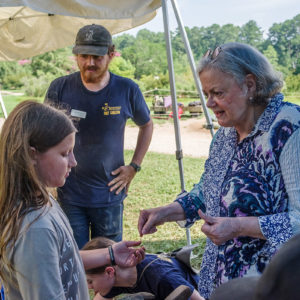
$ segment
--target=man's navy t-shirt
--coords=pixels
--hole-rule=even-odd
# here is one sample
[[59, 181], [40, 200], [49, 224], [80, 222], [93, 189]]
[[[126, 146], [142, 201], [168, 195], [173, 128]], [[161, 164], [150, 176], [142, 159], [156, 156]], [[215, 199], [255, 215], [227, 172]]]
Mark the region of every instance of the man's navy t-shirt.
[[[147, 254], [144, 260], [136, 266], [137, 270], [137, 282], [135, 286], [131, 288], [123, 287], [114, 287], [104, 298], [112, 298], [123, 293], [129, 293], [129, 294], [142, 292], [146, 292], [154, 294], [156, 299], [164, 299], [176, 288], [181, 285], [186, 285], [193, 291], [198, 288], [199, 276], [195, 274], [185, 265], [173, 257], [170, 260], [158, 259], [157, 255]], [[142, 273], [145, 267], [146, 268], [143, 274]]]
[[114, 177], [111, 172], [124, 164], [124, 132], [127, 119], [131, 117], [138, 126], [146, 124], [150, 119], [149, 111], [138, 85], [131, 80], [110, 73], [110, 80], [108, 85], [98, 92], [90, 91], [83, 85], [79, 71], [70, 75], [58, 78], [52, 82], [48, 90], [46, 98], [51, 101], [56, 103], [63, 108], [67, 109], [76, 120], [78, 131], [76, 135], [76, 141], [74, 151], [75, 157], [77, 161], [77, 166], [73, 168], [63, 187], [58, 190], [59, 201], [69, 204], [87, 207], [104, 207], [120, 203], [125, 197], [125, 192], [124, 190], [118, 195], [110, 191], [107, 185]]

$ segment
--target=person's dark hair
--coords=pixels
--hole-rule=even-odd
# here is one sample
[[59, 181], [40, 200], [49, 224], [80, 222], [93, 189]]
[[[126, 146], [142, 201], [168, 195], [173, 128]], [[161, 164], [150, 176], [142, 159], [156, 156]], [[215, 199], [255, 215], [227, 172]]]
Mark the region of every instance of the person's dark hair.
[[40, 181], [32, 162], [31, 147], [33, 147], [40, 152], [45, 152], [52, 147], [60, 143], [68, 135], [76, 131], [72, 122], [65, 113], [47, 105], [33, 101], [27, 100], [16, 106], [5, 121], [2, 128], [0, 138], [0, 247], [0, 278], [4, 280], [4, 266], [9, 271], [13, 271], [13, 267], [7, 255], [7, 247], [13, 247], [18, 237], [23, 218], [30, 211], [39, 209], [45, 206], [49, 201], [49, 196], [47, 188], [44, 183]]
[[252, 104], [263, 105], [269, 102], [269, 99], [281, 90], [283, 83], [280, 73], [275, 71], [266, 57], [256, 49], [250, 45], [239, 43], [228, 43], [222, 45], [211, 55], [205, 55], [200, 61], [198, 67], [198, 72], [199, 74], [205, 70], [215, 69], [232, 76], [240, 86], [242, 85], [247, 75], [252, 73], [255, 77], [256, 83], [256, 92], [254, 95]]
[[[86, 243], [82, 249], [83, 250], [90, 250], [107, 248], [115, 243], [114, 241], [104, 237], [99, 237], [95, 238]], [[107, 267], [111, 265], [104, 265], [104, 266], [91, 269], [85, 270], [86, 274], [103, 274], [106, 268]]]

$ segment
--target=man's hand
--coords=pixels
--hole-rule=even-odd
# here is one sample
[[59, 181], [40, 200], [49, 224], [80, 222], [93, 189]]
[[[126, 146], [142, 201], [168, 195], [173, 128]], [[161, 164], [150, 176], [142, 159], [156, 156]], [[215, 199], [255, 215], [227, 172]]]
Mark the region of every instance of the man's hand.
[[121, 267], [131, 267], [135, 266], [143, 260], [145, 256], [145, 249], [144, 247], [136, 248], [131, 248], [133, 247], [141, 245], [141, 241], [123, 241], [113, 244], [112, 247], [116, 263], [118, 265]]
[[117, 169], [112, 171], [111, 174], [115, 176], [116, 175], [118, 176], [108, 183], [109, 188], [111, 186], [110, 191], [117, 191], [114, 193], [119, 194], [125, 187], [125, 192], [127, 195], [129, 188], [130, 184], [136, 173], [135, 169], [133, 167], [129, 166], [122, 166]]

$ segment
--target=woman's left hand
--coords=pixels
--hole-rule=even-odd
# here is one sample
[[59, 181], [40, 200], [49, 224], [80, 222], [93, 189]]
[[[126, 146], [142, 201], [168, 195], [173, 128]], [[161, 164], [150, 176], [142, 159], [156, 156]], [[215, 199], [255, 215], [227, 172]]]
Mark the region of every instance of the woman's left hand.
[[220, 245], [231, 239], [238, 236], [239, 228], [239, 219], [231, 217], [213, 217], [205, 215], [199, 208], [198, 213], [201, 219], [205, 221], [201, 228], [202, 232], [216, 245]]

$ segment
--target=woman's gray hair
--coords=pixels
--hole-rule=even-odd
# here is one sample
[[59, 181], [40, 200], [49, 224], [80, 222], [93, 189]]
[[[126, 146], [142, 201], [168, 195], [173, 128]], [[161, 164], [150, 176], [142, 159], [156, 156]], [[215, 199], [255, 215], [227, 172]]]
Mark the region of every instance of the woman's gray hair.
[[274, 70], [267, 58], [255, 48], [249, 45], [240, 43], [227, 43], [219, 47], [211, 54], [210, 52], [203, 57], [200, 61], [197, 70], [199, 74], [205, 70], [215, 69], [232, 76], [240, 86], [244, 83], [245, 78], [248, 74], [252, 74], [255, 76], [256, 84], [256, 93], [253, 97], [252, 104], [262, 105], [268, 102], [271, 97], [280, 91], [283, 85], [282, 77], [280, 73]]

